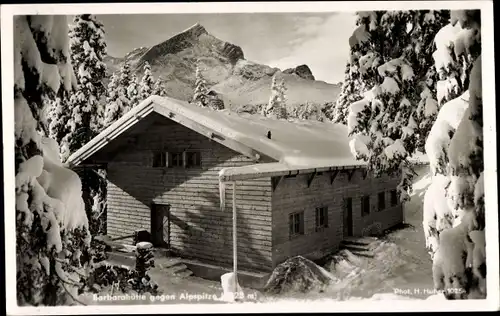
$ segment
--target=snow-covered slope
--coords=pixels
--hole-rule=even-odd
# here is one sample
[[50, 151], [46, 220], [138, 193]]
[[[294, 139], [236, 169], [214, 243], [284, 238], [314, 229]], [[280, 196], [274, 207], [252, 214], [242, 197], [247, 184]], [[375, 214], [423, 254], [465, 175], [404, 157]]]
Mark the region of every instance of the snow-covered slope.
[[[270, 96], [272, 75], [261, 76], [258, 80], [245, 78], [238, 74], [234, 74], [225, 80], [213, 86], [212, 89], [222, 95], [226, 105], [228, 104], [233, 108], [243, 105], [252, 105], [267, 104]], [[305, 104], [307, 102], [321, 105], [328, 102], [335, 102], [340, 90], [337, 86], [325, 82], [306, 79], [302, 78], [295, 74], [287, 74], [280, 71], [277, 75], [281, 77], [285, 81], [286, 91], [287, 106], [293, 106]], [[237, 67], [241, 64], [249, 64], [247, 60], [238, 62]]]
[[[320, 300], [410, 300], [444, 299], [444, 295], [439, 295], [433, 290], [432, 269], [432, 262], [425, 247], [425, 240], [422, 225], [423, 200], [424, 194], [431, 182], [429, 166], [423, 165], [417, 167], [411, 199], [404, 207], [405, 228], [392, 230], [383, 238], [373, 242], [371, 247], [375, 258], [369, 258], [358, 256], [344, 249], [332, 256], [331, 260], [327, 261], [320, 273], [314, 271], [320, 271], [320, 267], [314, 264], [302, 265], [294, 264], [300, 268], [294, 273], [289, 272], [291, 264], [287, 263], [274, 271], [271, 284], [279, 284], [279, 295], [267, 296], [263, 301]], [[317, 284], [321, 285], [320, 291], [303, 285]], [[327, 275], [328, 279], [322, 276]]]
[[[200, 70], [209, 87], [220, 94], [227, 107], [235, 108], [245, 105], [253, 105], [264, 104], [268, 102], [270, 94], [271, 79], [273, 75], [282, 70], [246, 60], [243, 52], [240, 47], [217, 38], [210, 34], [203, 26], [196, 24], [190, 28], [154, 46], [136, 48], [122, 58], [106, 57], [109, 74], [118, 71], [124, 61], [128, 61], [137, 74], [141, 77], [145, 61], [150, 63], [154, 77], [161, 76], [164, 80], [168, 96], [182, 100], [190, 100], [194, 89], [196, 62], [200, 63]], [[310, 102], [320, 104], [328, 102], [335, 102], [341, 86], [316, 80], [307, 65], [301, 65], [297, 67], [284, 70], [283, 77], [288, 90], [287, 95], [288, 105], [293, 106]]]

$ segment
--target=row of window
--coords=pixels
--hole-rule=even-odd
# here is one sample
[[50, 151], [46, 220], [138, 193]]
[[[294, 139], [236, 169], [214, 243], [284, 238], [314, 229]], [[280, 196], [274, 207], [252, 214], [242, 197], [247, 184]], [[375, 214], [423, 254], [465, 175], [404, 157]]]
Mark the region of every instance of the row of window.
[[[361, 212], [362, 216], [367, 216], [370, 212], [370, 197], [371, 196], [367, 195], [362, 197], [361, 206]], [[378, 200], [377, 211], [383, 211], [386, 207], [386, 193], [387, 192], [383, 191], [378, 193]], [[391, 190], [390, 193], [390, 206], [396, 206], [398, 203], [398, 195], [396, 190]]]
[[[289, 214], [290, 238], [295, 236], [304, 234], [304, 211], [300, 212]], [[315, 211], [315, 230], [318, 231], [328, 227], [328, 207], [318, 207]]]
[[165, 168], [163, 167], [172, 168], [178, 167], [189, 168], [195, 168], [201, 166], [201, 153], [198, 151], [185, 151], [181, 152], [154, 152], [153, 157], [152, 167], [157, 168]]
[[[289, 214], [289, 234], [290, 238], [304, 234], [304, 211]], [[328, 207], [319, 207], [315, 209], [315, 230], [316, 232], [328, 227]], [[370, 196], [369, 195], [361, 197], [361, 211], [363, 217], [370, 213]], [[382, 211], [386, 208], [385, 193], [387, 192], [379, 192], [378, 197], [378, 211]], [[396, 190], [390, 190], [390, 207], [398, 205], [398, 196]], [[352, 211], [352, 198], [346, 198], [344, 207], [348, 210]]]

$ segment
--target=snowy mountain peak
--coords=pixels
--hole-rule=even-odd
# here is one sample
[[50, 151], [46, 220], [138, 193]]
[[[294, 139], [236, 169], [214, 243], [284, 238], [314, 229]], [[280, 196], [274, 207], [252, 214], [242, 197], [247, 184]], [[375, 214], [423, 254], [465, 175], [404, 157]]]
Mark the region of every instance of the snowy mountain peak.
[[311, 80], [315, 80], [315, 78], [312, 73], [312, 72], [308, 66], [304, 64], [302, 65], [300, 65], [294, 68], [289, 68], [283, 71], [283, 73], [291, 74], [295, 74], [304, 79]]
[[242, 49], [238, 46], [226, 42], [219, 39], [208, 33], [206, 29], [201, 24], [197, 23], [189, 28], [175, 35], [163, 42], [152, 47], [141, 56], [138, 66], [142, 65], [146, 61], [152, 64], [164, 58], [168, 55], [181, 54], [187, 54], [187, 51], [191, 51], [188, 55], [192, 56], [193, 54], [200, 55], [219, 55], [228, 59], [231, 63], [235, 63], [238, 60], [244, 58]]
[[[194, 89], [196, 66], [198, 65], [208, 88], [214, 91], [222, 98], [226, 107], [234, 107], [260, 105], [267, 104], [269, 98], [272, 76], [281, 71], [277, 68], [246, 60], [242, 48], [236, 45], [220, 39], [212, 35], [201, 24], [197, 23], [192, 26], [160, 43], [149, 48], [136, 48], [122, 59], [107, 57], [108, 73], [116, 72], [124, 61], [128, 62], [138, 77], [142, 76], [145, 62], [149, 63], [154, 77], [162, 77], [168, 95], [177, 99], [186, 100], [192, 99]], [[296, 67], [284, 70], [281, 74], [288, 90], [288, 105], [295, 106], [308, 103], [313, 103], [319, 105], [335, 102], [339, 91], [339, 86], [320, 81], [316, 81], [308, 65], [300, 65]]]
[[128, 60], [128, 59], [132, 59], [136, 57], [141, 55], [149, 49], [146, 47], [138, 47], [140, 48], [136, 48], [125, 55], [124, 58]]
[[204, 27], [201, 24], [197, 23], [178, 34], [187, 33], [191, 34], [196, 37], [202, 34], [208, 34], [208, 33]]

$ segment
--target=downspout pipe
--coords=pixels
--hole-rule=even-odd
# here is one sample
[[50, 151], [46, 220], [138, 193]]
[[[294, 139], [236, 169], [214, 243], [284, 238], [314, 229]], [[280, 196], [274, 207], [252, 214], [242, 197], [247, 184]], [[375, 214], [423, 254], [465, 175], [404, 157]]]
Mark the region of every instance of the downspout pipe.
[[238, 291], [237, 270], [237, 221], [236, 200], [236, 181], [233, 181], [233, 195], [232, 199], [233, 217], [233, 267], [234, 281], [234, 285], [235, 293], [239, 292]]
[[361, 166], [342, 166], [340, 167], [305, 168], [299, 169], [299, 168], [292, 170], [288, 169], [286, 170], [274, 171], [258, 172], [254, 174], [251, 174], [235, 172], [229, 177], [227, 173], [230, 171], [237, 171], [242, 167], [232, 167], [224, 168], [219, 171], [219, 183], [220, 207], [222, 212], [226, 212], [225, 193], [228, 182], [232, 183], [233, 194], [232, 199], [232, 217], [233, 223], [232, 227], [233, 239], [233, 270], [235, 291], [237, 291], [237, 218], [236, 195], [236, 180], [245, 180], [276, 176], [281, 175], [285, 175], [314, 172], [350, 169], [358, 168]]
[[[234, 280], [233, 278], [234, 286], [234, 295], [237, 295], [238, 290], [237, 267], [237, 218], [236, 195], [236, 181], [232, 181], [232, 187], [233, 191], [232, 198], [232, 224], [233, 246], [233, 272]], [[219, 183], [220, 203], [222, 211], [225, 211], [225, 193], [226, 183], [220, 177]], [[222, 176], [224, 169], [220, 173]]]

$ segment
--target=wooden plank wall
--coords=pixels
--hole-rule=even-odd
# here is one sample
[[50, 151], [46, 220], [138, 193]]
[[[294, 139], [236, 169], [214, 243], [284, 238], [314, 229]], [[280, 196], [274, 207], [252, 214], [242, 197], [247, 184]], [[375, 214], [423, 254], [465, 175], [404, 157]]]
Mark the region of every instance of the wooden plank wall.
[[[353, 236], [360, 236], [366, 233], [369, 226], [376, 226], [383, 230], [402, 222], [402, 209], [401, 205], [390, 207], [390, 196], [388, 192], [396, 187], [399, 179], [386, 176], [379, 178], [368, 177], [363, 180], [363, 172], [359, 169], [353, 175], [349, 182], [347, 173], [339, 172], [332, 185], [330, 181], [330, 173], [324, 173], [315, 177], [308, 188], [307, 184], [310, 174], [299, 175], [293, 178], [285, 178], [280, 181], [272, 196], [273, 220], [273, 267], [292, 256], [303, 255], [312, 259], [317, 259], [338, 249], [343, 236], [343, 198], [352, 197]], [[289, 213], [304, 211], [304, 234], [290, 239], [289, 234]], [[329, 227], [316, 233], [315, 224], [315, 208], [327, 205]], [[370, 195], [370, 202], [371, 210], [369, 215], [361, 216], [361, 197], [366, 194]], [[386, 209], [382, 211], [377, 211], [377, 195], [379, 191], [386, 191]]]
[[[164, 119], [159, 123], [151, 126], [139, 135], [135, 145], [131, 145], [124, 151], [119, 152], [108, 165], [108, 234], [112, 236], [123, 236], [139, 229], [150, 229], [150, 203], [165, 203], [171, 205], [171, 235], [170, 240], [172, 249], [186, 257], [198, 259], [214, 264], [228, 266], [232, 265], [232, 186], [228, 185], [226, 192], [226, 207], [224, 211], [220, 211], [218, 173], [222, 168], [240, 166], [253, 163], [251, 160], [181, 125]], [[238, 230], [239, 267], [256, 270], [268, 271], [272, 265], [271, 242], [271, 183], [270, 178], [237, 182]], [[171, 168], [152, 168], [153, 150], [162, 149], [171, 151], [200, 150], [202, 159], [202, 167], [197, 169]]]

